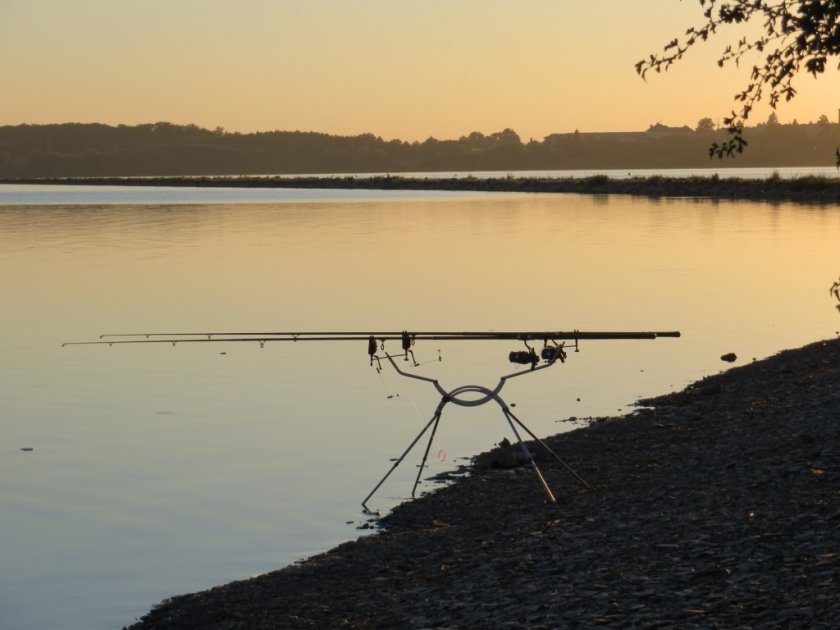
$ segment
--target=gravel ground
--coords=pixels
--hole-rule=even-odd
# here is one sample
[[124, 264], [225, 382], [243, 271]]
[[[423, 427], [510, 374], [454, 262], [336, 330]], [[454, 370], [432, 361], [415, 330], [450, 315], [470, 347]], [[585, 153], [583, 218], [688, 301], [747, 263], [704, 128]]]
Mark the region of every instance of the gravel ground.
[[700, 627], [704, 628], [837, 627], [840, 610], [840, 340], [835, 339], [788, 351], [699, 381], [683, 391], [649, 400], [631, 417], [597, 419], [587, 427], [547, 439], [547, 444], [592, 484], [586, 490], [537, 445], [531, 449], [559, 501], [549, 505], [529, 466], [496, 467], [507, 459], [503, 450], [477, 457], [468, 475], [430, 495], [401, 505], [381, 521], [382, 530], [271, 574], [164, 601], [131, 629], [352, 628], [417, 628]]

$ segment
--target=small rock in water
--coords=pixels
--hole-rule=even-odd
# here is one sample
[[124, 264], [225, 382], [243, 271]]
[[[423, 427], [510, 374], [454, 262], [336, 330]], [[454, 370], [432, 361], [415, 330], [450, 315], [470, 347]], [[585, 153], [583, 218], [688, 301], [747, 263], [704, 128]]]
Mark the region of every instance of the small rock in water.
[[726, 353], [720, 357], [721, 360], [726, 362], [730, 362], [731, 363], [737, 360], [737, 355], [734, 353]]
[[23, 447], [19, 450], [26, 452], [30, 452], [34, 451], [34, 448], [32, 447]]

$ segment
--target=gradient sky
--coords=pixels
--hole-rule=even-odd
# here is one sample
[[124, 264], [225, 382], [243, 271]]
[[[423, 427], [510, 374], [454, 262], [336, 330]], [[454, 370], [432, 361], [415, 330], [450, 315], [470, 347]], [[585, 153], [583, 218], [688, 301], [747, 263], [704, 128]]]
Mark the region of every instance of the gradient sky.
[[[525, 140], [565, 131], [643, 130], [653, 123], [694, 126], [701, 117], [721, 118], [734, 108], [733, 95], [746, 85], [747, 69], [719, 69], [715, 62], [724, 45], [737, 38], [736, 32], [705, 44], [665, 75], [640, 80], [633, 64], [702, 19], [698, 0], [144, 0], [0, 0], [0, 56], [3, 62], [0, 124], [71, 122], [138, 123], [165, 121], [245, 132], [261, 130], [308, 130], [347, 135], [370, 132], [388, 139], [456, 138], [475, 130], [488, 133], [511, 127]], [[777, 111], [781, 122], [816, 120], [822, 113], [837, 121], [840, 104], [838, 74], [833, 71], [817, 80], [803, 75], [796, 84], [800, 96]], [[770, 110], [758, 109], [752, 122], [764, 122]]]

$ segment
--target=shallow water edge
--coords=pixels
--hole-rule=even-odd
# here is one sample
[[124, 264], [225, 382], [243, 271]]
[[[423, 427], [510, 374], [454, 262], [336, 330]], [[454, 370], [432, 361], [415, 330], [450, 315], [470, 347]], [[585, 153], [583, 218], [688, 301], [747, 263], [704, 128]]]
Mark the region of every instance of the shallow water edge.
[[501, 178], [455, 177], [437, 178], [387, 176], [311, 176], [299, 177], [277, 176], [139, 177], [9, 179], [0, 179], [0, 184], [175, 187], [228, 188], [303, 188], [308, 189], [466, 191], [484, 192], [612, 194], [652, 197], [686, 197], [821, 203], [840, 203], [840, 178], [809, 176], [790, 178], [772, 177], [765, 179], [750, 179], [713, 176], [707, 177], [665, 177], [657, 176], [617, 179], [602, 175], [578, 178], [505, 177]]

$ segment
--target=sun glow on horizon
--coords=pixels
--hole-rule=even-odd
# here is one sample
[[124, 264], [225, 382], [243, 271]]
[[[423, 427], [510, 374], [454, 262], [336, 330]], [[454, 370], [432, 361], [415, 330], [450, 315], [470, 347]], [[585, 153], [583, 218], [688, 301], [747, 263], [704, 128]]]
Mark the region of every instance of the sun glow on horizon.
[[[701, 19], [698, 2], [663, 3], [659, 0], [642, 0], [632, 3], [472, 0], [458, 2], [362, 0], [351, 4], [339, 0], [287, 1], [249, 0], [235, 5], [217, 1], [185, 0], [174, 5], [155, 0], [138, 5], [87, 0], [71, 3], [48, 0], [36, 3], [10, 2], [0, 9], [0, 53], [16, 62], [6, 67], [0, 124], [83, 122], [130, 125], [160, 121], [245, 132], [279, 130], [315, 131], [339, 135], [370, 133], [390, 139], [456, 138], [476, 130], [487, 134], [511, 127], [526, 141], [557, 132], [643, 130], [654, 123], [694, 126], [701, 117], [718, 121], [734, 107], [733, 96], [747, 84], [747, 69], [719, 68], [714, 61], [731, 38], [720, 37], [692, 53], [668, 73], [641, 81], [632, 65]], [[797, 80], [798, 98], [778, 109], [780, 121], [812, 122], [823, 114], [837, 120], [836, 71], [815, 79], [804, 75]], [[758, 108], [751, 122], [765, 121], [770, 110]]]

